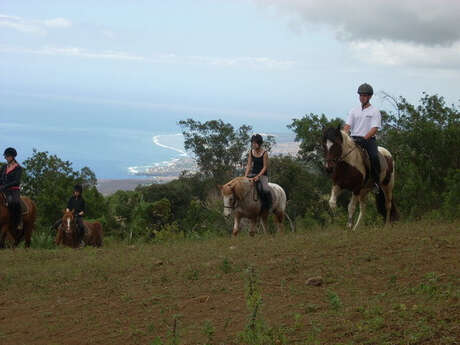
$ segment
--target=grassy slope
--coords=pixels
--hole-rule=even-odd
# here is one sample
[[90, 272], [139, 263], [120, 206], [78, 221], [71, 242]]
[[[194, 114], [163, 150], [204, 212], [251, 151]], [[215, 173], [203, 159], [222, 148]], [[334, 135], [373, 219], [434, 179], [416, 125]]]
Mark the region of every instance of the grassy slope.
[[[204, 344], [212, 338], [215, 344], [231, 344], [245, 327], [249, 315], [245, 297], [246, 268], [251, 265], [255, 268], [264, 302], [261, 313], [267, 324], [281, 328], [289, 344], [454, 344], [460, 342], [460, 267], [460, 224], [415, 223], [400, 225], [388, 230], [366, 228], [352, 234], [336, 228], [319, 231], [275, 236], [263, 235], [252, 238], [242, 236], [236, 239], [223, 238], [158, 245], [127, 246], [114, 244], [100, 250], [93, 249], [73, 250], [8, 250], [0, 252], [0, 344], [152, 344], [158, 335], [165, 343], [171, 342], [172, 320], [177, 319], [177, 331], [181, 344]], [[306, 278], [321, 275], [325, 283], [318, 287], [305, 285]]]

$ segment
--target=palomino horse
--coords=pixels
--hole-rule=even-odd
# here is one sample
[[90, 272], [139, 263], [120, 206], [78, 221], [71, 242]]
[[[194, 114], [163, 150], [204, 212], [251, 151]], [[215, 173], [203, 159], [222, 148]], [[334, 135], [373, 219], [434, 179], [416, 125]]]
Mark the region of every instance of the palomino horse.
[[[226, 217], [230, 216], [233, 210], [234, 220], [233, 235], [235, 236], [239, 233], [240, 220], [247, 217], [250, 221], [250, 235], [253, 236], [256, 230], [256, 225], [260, 219], [264, 232], [266, 232], [267, 226], [268, 212], [261, 212], [261, 203], [257, 197], [257, 192], [254, 183], [246, 177], [237, 177], [226, 184], [220, 187], [224, 202], [224, 214]], [[286, 195], [283, 189], [279, 185], [272, 183], [268, 183], [271, 189], [273, 202], [270, 211], [275, 214], [275, 220], [277, 224], [278, 231], [282, 231], [285, 214], [286, 202]]]
[[[335, 211], [338, 194], [344, 189], [352, 191], [352, 197], [348, 206], [348, 218], [347, 227], [352, 229], [353, 217], [357, 202], [359, 202], [360, 208], [359, 216], [352, 230], [356, 230], [364, 214], [367, 194], [372, 189], [373, 184], [366, 167], [365, 156], [360, 146], [353, 141], [346, 133], [338, 128], [329, 127], [323, 133], [322, 144], [326, 154], [326, 170], [332, 173], [333, 185], [329, 202], [331, 209]], [[393, 158], [389, 151], [382, 147], [378, 147], [380, 161], [379, 194], [376, 196], [377, 208], [384, 218], [385, 224], [398, 220], [399, 216], [393, 198], [393, 193], [395, 173]]]
[[7, 238], [13, 241], [13, 245], [14, 247], [18, 246], [22, 239], [24, 239], [26, 248], [29, 248], [31, 243], [31, 237], [35, 224], [37, 211], [34, 202], [30, 199], [26, 197], [20, 197], [26, 207], [26, 211], [21, 209], [23, 225], [22, 229], [17, 228], [13, 229], [10, 223], [10, 212], [7, 206], [7, 199], [4, 193], [0, 193], [0, 248], [5, 248], [5, 241]]
[[[61, 245], [68, 246], [73, 248], [77, 248], [80, 244], [78, 240], [77, 225], [76, 218], [73, 211], [68, 212], [64, 211], [64, 213], [60, 227], [58, 229], [55, 240], [57, 245]], [[83, 239], [85, 245], [90, 245], [98, 247], [102, 246], [102, 241], [103, 233], [101, 224], [98, 222], [88, 222], [84, 221], [85, 231]]]

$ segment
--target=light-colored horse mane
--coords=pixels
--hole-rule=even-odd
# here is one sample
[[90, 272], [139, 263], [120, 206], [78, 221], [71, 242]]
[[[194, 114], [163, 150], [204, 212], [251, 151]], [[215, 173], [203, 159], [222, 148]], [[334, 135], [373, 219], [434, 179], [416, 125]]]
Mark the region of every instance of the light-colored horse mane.
[[344, 160], [357, 169], [365, 176], [366, 172], [366, 167], [365, 167], [361, 151], [361, 147], [356, 143], [354, 141], [345, 131], [341, 130], [340, 132], [342, 137], [342, 157], [344, 157]]
[[234, 194], [237, 199], [242, 200], [247, 192], [252, 186], [248, 178], [243, 176], [241, 176], [233, 179], [227, 183], [223, 186], [223, 192], [228, 195], [232, 193]]

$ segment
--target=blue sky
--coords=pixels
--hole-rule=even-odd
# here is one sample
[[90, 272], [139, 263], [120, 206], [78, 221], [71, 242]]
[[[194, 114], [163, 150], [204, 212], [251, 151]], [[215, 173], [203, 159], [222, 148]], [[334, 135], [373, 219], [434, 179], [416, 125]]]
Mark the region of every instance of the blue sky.
[[[150, 124], [153, 128], [158, 118], [168, 122], [160, 130], [165, 131], [179, 119], [190, 117], [202, 120], [219, 118], [238, 124], [247, 123], [263, 130], [285, 130], [291, 119], [311, 112], [343, 117], [357, 103], [356, 88], [362, 82], [370, 82], [377, 91], [385, 91], [395, 96], [402, 95], [416, 103], [423, 91], [444, 95], [450, 103], [458, 103], [460, 87], [460, 30], [460, 2], [444, 0], [375, 1], [366, 5], [344, 0], [330, 2], [285, 0], [103, 1], [37, 1], [3, 0], [0, 4], [0, 124], [6, 121], [47, 123], [61, 125], [76, 118], [95, 126], [115, 125], [115, 118], [124, 123], [137, 122], [142, 130]], [[389, 107], [376, 96], [374, 102], [381, 108]]]

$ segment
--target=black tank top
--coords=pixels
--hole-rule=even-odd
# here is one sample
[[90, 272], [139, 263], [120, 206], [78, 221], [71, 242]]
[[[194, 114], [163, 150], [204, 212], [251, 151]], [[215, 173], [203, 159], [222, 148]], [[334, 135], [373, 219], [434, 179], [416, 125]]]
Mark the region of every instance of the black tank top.
[[[256, 175], [260, 173], [260, 172], [263, 168], [264, 164], [263, 163], [264, 156], [266, 152], [265, 150], [262, 155], [259, 157], [254, 156], [251, 149], [251, 156], [253, 161], [252, 174]], [[263, 175], [267, 175], [267, 169], [264, 173]]]

